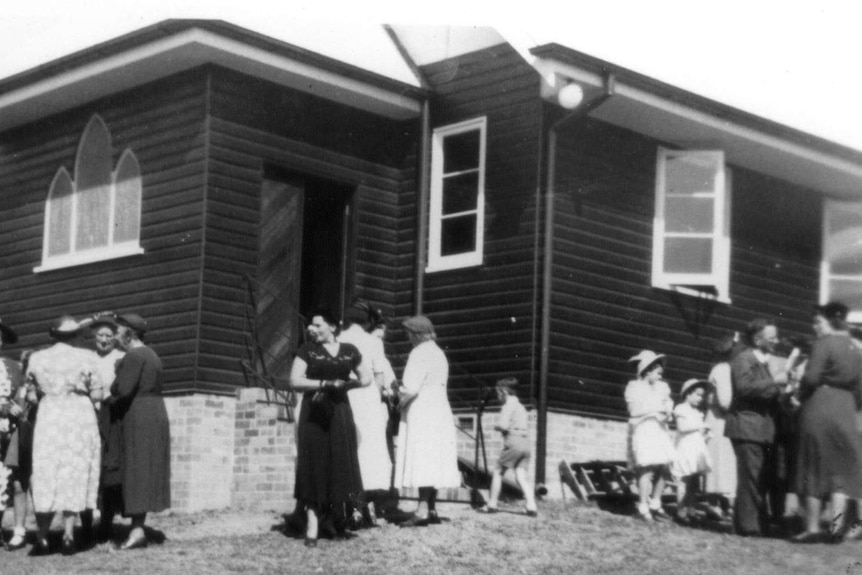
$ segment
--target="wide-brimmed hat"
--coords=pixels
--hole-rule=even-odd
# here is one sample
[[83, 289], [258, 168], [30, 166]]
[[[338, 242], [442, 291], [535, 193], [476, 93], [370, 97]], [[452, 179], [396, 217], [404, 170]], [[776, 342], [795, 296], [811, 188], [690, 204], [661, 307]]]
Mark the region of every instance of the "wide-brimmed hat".
[[131, 328], [140, 333], [145, 333], [148, 328], [147, 322], [139, 315], [134, 313], [128, 313], [126, 314], [118, 315], [116, 319], [118, 324]]
[[17, 333], [9, 326], [4, 323], [0, 319], [0, 337], [2, 337], [2, 344], [13, 344], [17, 342], [18, 338]]
[[710, 388], [711, 384], [708, 380], [693, 378], [684, 382], [681, 388], [680, 392], [680, 396], [684, 397], [691, 391], [692, 391], [698, 387]]
[[638, 361], [637, 372], [638, 377], [642, 376], [645, 371], [654, 364], [658, 362], [664, 363], [665, 355], [663, 354], [657, 354], [650, 350], [643, 350], [628, 360], [632, 362]]
[[404, 328], [414, 334], [420, 335], [427, 334], [434, 335], [434, 327], [430, 320], [426, 316], [418, 315], [405, 319], [402, 323]]
[[49, 330], [50, 336], [54, 338], [65, 338], [73, 335], [79, 332], [82, 328], [87, 326], [89, 322], [79, 322], [69, 315], [63, 315], [53, 322]]

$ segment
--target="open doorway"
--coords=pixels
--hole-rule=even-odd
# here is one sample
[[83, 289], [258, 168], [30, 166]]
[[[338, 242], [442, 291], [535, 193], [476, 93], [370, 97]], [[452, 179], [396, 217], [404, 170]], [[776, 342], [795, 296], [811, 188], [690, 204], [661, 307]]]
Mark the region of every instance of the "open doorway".
[[269, 370], [275, 377], [286, 377], [289, 372], [292, 355], [303, 340], [303, 333], [308, 321], [304, 316], [316, 307], [328, 308], [339, 318], [352, 291], [353, 186], [277, 169], [266, 169], [262, 183], [257, 280], [256, 321], [258, 342], [267, 361]]

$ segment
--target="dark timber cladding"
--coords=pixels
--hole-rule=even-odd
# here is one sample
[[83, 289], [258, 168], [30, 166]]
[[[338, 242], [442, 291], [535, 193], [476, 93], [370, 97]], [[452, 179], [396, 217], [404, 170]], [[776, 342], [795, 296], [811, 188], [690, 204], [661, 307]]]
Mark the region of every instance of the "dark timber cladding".
[[624, 387], [634, 374], [627, 359], [644, 347], [669, 355], [665, 376], [675, 391], [689, 377], [706, 377], [711, 366], [709, 343], [727, 331], [742, 331], [746, 322], [757, 316], [777, 318], [782, 335], [809, 333], [809, 312], [817, 297], [820, 240], [821, 195], [732, 166], [732, 183], [730, 304], [709, 302], [651, 287], [652, 226], [657, 142], [628, 131], [588, 120], [562, 136], [560, 146], [555, 235], [549, 400], [550, 408], [607, 417], [625, 417]]
[[[209, 125], [208, 188], [206, 223], [207, 229], [203, 285], [198, 385], [215, 391], [245, 384], [238, 361], [244, 352], [245, 317], [243, 309], [245, 294], [242, 274], [258, 272], [261, 191], [265, 172], [274, 170], [298, 179], [324, 180], [353, 191], [354, 229], [349, 248], [354, 257], [346, 280], [348, 296], [362, 297], [379, 305], [388, 316], [408, 314], [411, 288], [415, 189], [415, 161], [418, 121], [398, 122], [223, 69], [212, 69]], [[270, 264], [272, 254], [259, 254]]]
[[510, 45], [499, 45], [423, 67], [422, 71], [435, 93], [431, 109], [431, 126], [435, 128], [487, 115], [487, 153], [486, 162], [484, 263], [478, 267], [426, 274], [424, 310], [436, 324], [439, 342], [446, 350], [451, 364], [450, 397], [454, 405], [462, 407], [476, 399], [477, 380], [490, 385], [500, 376], [517, 375], [524, 383], [523, 401], [534, 401], [537, 383], [534, 379], [535, 344], [533, 331], [536, 212], [535, 204], [540, 146], [541, 110], [538, 75]]
[[[136, 311], [149, 320], [153, 347], [163, 359], [168, 391], [185, 390], [194, 380], [204, 180], [204, 154], [205, 77], [200, 73], [189, 73], [92, 103], [0, 134], [0, 239], [5, 247], [0, 254], [0, 289], [3, 293], [2, 318], [20, 332], [20, 342], [3, 350], [15, 357], [23, 350], [49, 344], [48, 325], [63, 312], [80, 317], [102, 310]], [[85, 126], [95, 113], [103, 117], [112, 137], [114, 167], [122, 151], [129, 147], [139, 160], [143, 178], [141, 243], [145, 254], [37, 273], [32, 270], [41, 264], [45, 202], [53, 176], [64, 166], [74, 180], [75, 156]]]

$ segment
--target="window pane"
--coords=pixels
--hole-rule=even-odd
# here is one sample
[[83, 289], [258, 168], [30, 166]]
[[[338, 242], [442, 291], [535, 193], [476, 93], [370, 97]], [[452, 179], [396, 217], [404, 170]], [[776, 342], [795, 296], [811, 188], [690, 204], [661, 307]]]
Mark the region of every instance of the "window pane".
[[848, 306], [851, 311], [862, 311], [862, 281], [846, 280], [831, 280], [829, 283], [829, 288], [828, 301], [839, 301]]
[[442, 212], [444, 215], [461, 212], [475, 210], [477, 207], [478, 189], [478, 181], [479, 175], [477, 171], [443, 179], [443, 195]]
[[67, 171], [63, 168], [58, 174], [53, 183], [49, 195], [49, 209], [50, 219], [48, 223], [48, 256], [52, 256], [69, 253], [71, 246], [72, 202], [73, 185]]
[[123, 155], [117, 170], [115, 184], [115, 209], [113, 242], [117, 243], [121, 242], [139, 240], [139, 235], [141, 196], [141, 189], [142, 185], [139, 165], [133, 153], [127, 153]]
[[107, 128], [100, 118], [94, 117], [88, 125], [81, 142], [76, 160], [75, 183], [77, 199], [77, 227], [75, 250], [86, 249], [108, 245], [108, 230], [110, 214], [110, 189], [112, 181], [111, 141]]
[[444, 156], [443, 173], [450, 173], [470, 169], [479, 168], [480, 135], [480, 130], [473, 130], [465, 133], [447, 136], [443, 140]]
[[701, 233], [712, 233], [714, 225], [714, 199], [710, 197], [667, 197], [665, 204], [666, 232]]
[[688, 155], [681, 157], [668, 156], [665, 166], [665, 185], [667, 194], [690, 194], [706, 192], [715, 193], [715, 181], [719, 167], [714, 159]]
[[475, 251], [476, 247], [476, 229], [477, 217], [473, 214], [444, 219], [441, 223], [441, 256], [446, 256], [464, 253], [469, 253]]
[[712, 270], [712, 255], [713, 241], [709, 238], [672, 238], [666, 238], [663, 266], [666, 273], [677, 273], [710, 274]]
[[839, 204], [827, 212], [829, 219], [828, 224], [829, 234], [825, 248], [825, 256], [830, 265], [831, 274], [846, 275], [862, 274], [862, 213], [853, 209], [843, 209]]

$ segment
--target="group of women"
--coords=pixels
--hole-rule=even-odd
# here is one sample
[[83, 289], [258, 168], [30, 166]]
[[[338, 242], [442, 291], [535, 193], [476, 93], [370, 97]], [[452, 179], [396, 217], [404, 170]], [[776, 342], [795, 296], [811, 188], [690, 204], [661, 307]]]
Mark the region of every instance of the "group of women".
[[[5, 423], [4, 442], [4, 464], [11, 469], [15, 526], [9, 548], [14, 550], [26, 546], [24, 524], [28, 488], [32, 495], [38, 531], [30, 555], [43, 555], [52, 552], [47, 535], [56, 512], [63, 513], [62, 553], [73, 554], [77, 551], [74, 529], [79, 514], [87, 544], [92, 540], [92, 511], [101, 502], [100, 537], [109, 540], [111, 524], [117, 511], [131, 518], [131, 531], [119, 549], [128, 550], [148, 545], [144, 526], [147, 513], [164, 510], [170, 506], [170, 437], [167, 413], [161, 396], [162, 368], [160, 359], [144, 342], [148, 324], [139, 315], [102, 313], [79, 322], [70, 316], [60, 317], [48, 330], [54, 343], [49, 347], [25, 354], [21, 365], [4, 359], [0, 373], [0, 411]], [[0, 322], [3, 343], [14, 343], [17, 339], [14, 329]]]
[[[390, 388], [397, 395], [401, 413], [393, 482], [395, 488], [418, 488], [420, 502], [416, 513], [400, 524], [408, 526], [440, 523], [435, 506], [437, 489], [460, 486], [453, 415], [447, 398], [448, 362], [437, 344], [433, 324], [424, 316], [411, 317], [402, 324], [413, 346], [400, 385], [395, 384], [391, 368], [386, 369], [372, 345], [360, 334], [339, 338], [339, 323], [329, 311], [319, 310], [310, 314], [309, 341], [300, 347], [293, 364], [290, 379], [291, 386], [303, 394], [298, 427], [295, 494], [298, 509], [305, 509], [305, 545], [314, 548], [325, 526], [332, 526], [334, 537], [345, 536], [347, 509], [365, 507], [365, 494], [372, 489], [389, 486], [388, 473], [390, 463], [385, 446], [386, 412], [381, 403]], [[355, 401], [348, 393], [372, 387], [377, 402]], [[366, 486], [362, 481], [375, 482]]]
[[[812, 319], [814, 337], [785, 340], [786, 344], [761, 355], [769, 378], [757, 389], [765, 404], [761, 414], [776, 428], [775, 439], [769, 442], [763, 477], [764, 507], [769, 519], [785, 534], [799, 520], [805, 529], [790, 538], [796, 543], [837, 542], [862, 536], [862, 399], [862, 332], [851, 328], [847, 320], [848, 306], [835, 302], [815, 307]], [[641, 465], [637, 465], [643, 497], [638, 511], [645, 517], [662, 514], [660, 502], [664, 477], [660, 467], [674, 458], [669, 441], [654, 441], [655, 437], [666, 436], [672, 405], [669, 386], [662, 380], [663, 356], [645, 351], [648, 356], [638, 357], [638, 380], [631, 382], [627, 394], [632, 415], [634, 452], [641, 451]], [[706, 492], [724, 502], [725, 512], [732, 512], [737, 491], [749, 472], [738, 463], [731, 440], [724, 436], [725, 415], [743, 409], [734, 397], [736, 390], [732, 375], [735, 358], [752, 342], [740, 342], [730, 333], [715, 345], [717, 362], [709, 375], [702, 432], [707, 439], [710, 469], [705, 482]], [[848, 503], [855, 499], [855, 516]], [[711, 507], [709, 512], [721, 514], [722, 510]], [[823, 514], [824, 501], [831, 511]]]

